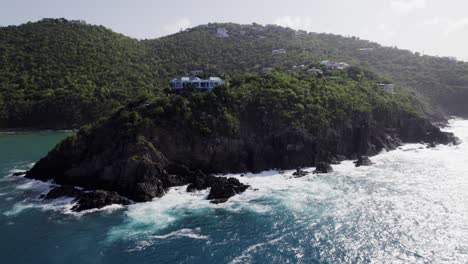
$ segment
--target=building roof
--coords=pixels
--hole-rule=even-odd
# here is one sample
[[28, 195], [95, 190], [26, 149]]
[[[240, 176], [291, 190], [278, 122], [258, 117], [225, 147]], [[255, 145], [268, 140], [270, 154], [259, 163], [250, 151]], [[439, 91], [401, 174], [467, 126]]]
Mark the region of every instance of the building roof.
[[175, 82], [179, 81], [184, 82], [189, 82], [206, 81], [214, 81], [219, 82], [224, 81], [219, 77], [210, 77], [207, 79], [202, 79], [198, 77], [179, 77], [171, 80], [171, 82]]

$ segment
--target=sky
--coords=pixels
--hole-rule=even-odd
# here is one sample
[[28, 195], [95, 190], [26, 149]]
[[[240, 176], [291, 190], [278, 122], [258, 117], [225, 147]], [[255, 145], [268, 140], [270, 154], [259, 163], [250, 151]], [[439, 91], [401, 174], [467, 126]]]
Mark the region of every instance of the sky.
[[275, 24], [315, 32], [322, 32], [353, 36], [374, 41], [387, 46], [395, 46], [429, 55], [452, 56], [468, 62], [468, 0], [462, 0], [256, 0], [108, 0], [0, 0], [0, 26], [17, 25], [30, 21], [36, 21], [46, 17], [86, 20], [88, 23], [106, 26], [117, 32], [139, 39], [150, 39], [174, 33], [182, 29], [212, 22], [230, 22], [248, 24], [254, 22], [262, 24]]

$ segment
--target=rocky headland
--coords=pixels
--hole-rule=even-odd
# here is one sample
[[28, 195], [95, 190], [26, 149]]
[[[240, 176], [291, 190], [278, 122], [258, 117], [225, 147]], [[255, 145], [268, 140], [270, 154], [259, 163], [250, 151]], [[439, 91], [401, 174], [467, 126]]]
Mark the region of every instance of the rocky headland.
[[[455, 143], [456, 139], [452, 134], [443, 132], [428, 120], [406, 111], [390, 112], [373, 111], [368, 113], [354, 113], [343, 119], [338, 119], [328, 126], [317, 130], [309, 130], [283, 124], [273, 129], [263, 130], [256, 126], [257, 120], [248, 116], [239, 115], [239, 127], [235, 132], [218, 129], [207, 133], [177, 119], [178, 115], [168, 116], [154, 115], [154, 105], [147, 102], [140, 102], [125, 107], [108, 119], [82, 129], [75, 135], [68, 138], [59, 144], [42, 159], [27, 173], [26, 177], [45, 181], [52, 180], [59, 185], [83, 187], [86, 193], [71, 187], [52, 190], [45, 198], [52, 198], [63, 195], [77, 197], [78, 204], [72, 209], [78, 211], [101, 207], [114, 203], [125, 204], [149, 201], [157, 197], [162, 197], [170, 187], [187, 185], [188, 192], [210, 188], [208, 199], [215, 203], [225, 202], [229, 198], [246, 190], [249, 186], [243, 184], [234, 178], [219, 177], [212, 174], [258, 172], [269, 169], [290, 169], [317, 166], [317, 173], [324, 173], [332, 171], [329, 165], [341, 160], [374, 155], [384, 149], [394, 149], [403, 143], [418, 142], [426, 142], [432, 144], [444, 144]], [[367, 159], [361, 160], [358, 165], [369, 165]]]

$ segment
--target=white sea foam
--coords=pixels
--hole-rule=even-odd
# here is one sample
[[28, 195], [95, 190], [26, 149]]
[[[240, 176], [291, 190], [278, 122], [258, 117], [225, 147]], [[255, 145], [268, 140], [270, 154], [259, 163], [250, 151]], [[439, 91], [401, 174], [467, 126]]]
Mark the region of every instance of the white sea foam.
[[118, 210], [125, 208], [124, 206], [117, 204], [113, 204], [100, 208], [92, 209], [79, 212], [72, 211], [72, 209], [76, 204], [75, 198], [68, 197], [56, 198], [58, 199], [49, 200], [31, 199], [29, 198], [22, 201], [14, 204], [11, 209], [7, 210], [3, 214], [7, 216], [14, 216], [18, 215], [27, 210], [32, 209], [36, 209], [44, 211], [56, 211], [61, 213], [78, 217], [81, 217], [85, 215], [98, 212], [105, 213], [111, 213]]
[[[136, 204], [128, 206], [126, 213], [129, 219], [128, 223], [126, 225], [117, 227], [112, 230], [110, 234], [110, 240], [117, 239], [124, 237], [137, 237], [143, 233], [147, 232], [151, 233], [158, 230], [163, 229], [183, 215], [192, 214], [196, 214], [205, 211], [212, 206], [206, 198], [208, 194], [208, 190], [192, 193], [186, 192], [187, 186], [173, 187], [161, 198], [157, 198], [150, 202]], [[141, 228], [143, 226], [146, 228]]]
[[[252, 186], [245, 192], [230, 199], [227, 203], [215, 205], [206, 200], [209, 190], [193, 193], [185, 192], [186, 186], [171, 188], [166, 195], [150, 202], [131, 205], [125, 210], [126, 220], [123, 224], [113, 227], [109, 233], [109, 241], [125, 239], [135, 241], [134, 247], [127, 251], [141, 251], [153, 246], [159, 241], [184, 238], [203, 240], [214, 240], [211, 235], [184, 223], [184, 219], [194, 219], [198, 216], [223, 214], [229, 216], [247, 212], [260, 216], [281, 215], [281, 218], [276, 218], [274, 234], [247, 245], [237, 257], [233, 257], [232, 263], [245, 263], [253, 260], [254, 256], [265, 255], [273, 249], [291, 252], [296, 259], [291, 262], [300, 262], [310, 248], [320, 248], [320, 259], [333, 263], [365, 262], [386, 263], [468, 263], [468, 147], [468, 121], [454, 119], [445, 130], [456, 133], [463, 142], [457, 146], [439, 146], [430, 149], [421, 144], [408, 144], [394, 151], [385, 152], [370, 159], [376, 164], [369, 167], [355, 167], [352, 161], [346, 161], [334, 166], [334, 172], [328, 174], [310, 175], [300, 178], [294, 178], [291, 171], [269, 171], [258, 174], [228, 175]], [[7, 213], [12, 216], [30, 208], [27, 203], [19, 203]], [[25, 182], [20, 189], [41, 189]], [[287, 239], [293, 237], [300, 245], [288, 246]], [[221, 244], [229, 245], [231, 239], [227, 236]], [[179, 230], [168, 232], [174, 227]], [[309, 172], [315, 168], [305, 168]], [[112, 207], [103, 210], [112, 211]]]
[[14, 216], [18, 215], [26, 210], [31, 209], [37, 209], [45, 211], [48, 210], [59, 211], [65, 213], [69, 212], [73, 204], [73, 198], [61, 198], [44, 202], [46, 201], [39, 201], [30, 199], [26, 199], [20, 202], [14, 204], [12, 208], [2, 213], [7, 216]]
[[208, 236], [200, 234], [200, 229], [198, 228], [194, 230], [195, 229], [191, 229], [185, 228], [175, 231], [171, 232], [167, 234], [158, 235], [154, 235], [148, 236], [143, 239], [137, 241], [133, 247], [127, 250], [128, 252], [139, 251], [145, 250], [147, 248], [153, 246], [156, 241], [159, 240], [175, 238], [183, 238], [183, 237], [192, 239], [201, 240], [208, 240], [209, 238]]
[[61, 210], [63, 213], [73, 215], [79, 217], [84, 216], [84, 215], [98, 212], [103, 213], [112, 213], [115, 211], [120, 210], [125, 208], [125, 206], [118, 204], [113, 204], [100, 208], [91, 209], [79, 212], [75, 212], [71, 210], [72, 208], [76, 203], [74, 204], [70, 204], [66, 207]]
[[257, 252], [259, 249], [268, 245], [274, 244], [278, 244], [281, 240], [285, 239], [283, 235], [282, 237], [276, 238], [263, 243], [258, 243], [251, 246], [250, 246], [245, 250], [238, 256], [233, 259], [230, 263], [231, 264], [250, 263], [251, 263], [251, 254]]
[[[310, 175], [300, 178], [292, 178], [293, 171], [278, 172], [269, 171], [258, 174], [228, 175], [252, 186], [245, 193], [232, 197], [226, 204], [212, 205], [205, 200], [208, 191], [196, 194], [185, 193], [185, 187], [171, 189], [167, 195], [152, 202], [130, 206], [127, 213], [129, 222], [124, 226], [114, 229], [112, 234], [116, 237], [133, 236], [140, 238], [142, 249], [154, 244], [154, 233], [189, 215], [210, 214], [219, 209], [234, 213], [248, 210], [257, 214], [282, 213], [293, 217], [295, 232], [301, 234], [301, 240], [308, 241], [305, 246], [321, 248], [321, 258], [334, 262], [372, 261], [379, 263], [412, 263], [425, 262], [448, 263], [466, 263], [468, 259], [466, 252], [468, 248], [468, 179], [468, 121], [455, 120], [444, 130], [457, 133], [463, 143], [457, 146], [440, 146], [429, 148], [422, 144], [408, 144], [394, 151], [384, 152], [371, 158], [375, 165], [356, 168], [351, 160], [334, 166], [334, 172], [328, 174]], [[263, 255], [273, 243], [266, 241], [248, 246], [232, 263], [247, 263], [254, 254]], [[278, 244], [279, 249], [293, 252], [297, 262], [304, 257], [304, 246], [283, 248]], [[279, 234], [289, 235], [289, 224], [283, 223], [285, 227]], [[168, 239], [175, 234], [158, 235], [159, 239]], [[348, 252], [343, 256], [338, 255], [339, 251]], [[315, 168], [305, 168], [309, 172]]]
[[180, 230], [179, 230], [162, 235], [156, 235], [150, 236], [150, 238], [161, 239], [166, 239], [172, 237], [186, 237], [196, 239], [204, 239], [204, 240], [208, 239], [208, 236], [198, 234], [198, 232], [201, 230], [186, 229], [182, 229]]
[[10, 174], [22, 172], [26, 172], [26, 170], [22, 169], [13, 169], [9, 171], [10, 173]]

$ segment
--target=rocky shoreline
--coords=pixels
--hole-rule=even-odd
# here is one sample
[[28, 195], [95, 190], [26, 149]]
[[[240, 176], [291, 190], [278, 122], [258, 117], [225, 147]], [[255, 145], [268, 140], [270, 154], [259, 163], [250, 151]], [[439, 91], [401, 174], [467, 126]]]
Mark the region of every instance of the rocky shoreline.
[[[126, 204], [133, 202], [145, 202], [164, 195], [170, 187], [188, 185], [187, 192], [211, 188], [208, 198], [213, 203], [221, 203], [249, 188], [234, 178], [218, 177], [213, 174], [257, 172], [273, 169], [293, 169], [307, 167], [317, 167], [316, 173], [326, 173], [332, 170], [329, 164], [335, 164], [345, 159], [355, 160], [360, 158], [356, 165], [371, 165], [370, 161], [364, 157], [378, 154], [383, 149], [392, 150], [404, 143], [415, 143], [424, 142], [430, 145], [456, 143], [457, 139], [451, 134], [442, 131], [426, 119], [404, 112], [394, 115], [378, 112], [354, 115], [344, 120], [338, 120], [326, 128], [316, 131], [308, 131], [285, 126], [280, 129], [267, 131], [253, 129], [252, 123], [257, 121], [246, 119], [241, 120], [239, 134], [219, 132], [209, 134], [201, 133], [181, 123], [166, 119], [160, 120], [153, 118], [151, 122], [140, 116], [144, 111], [140, 109], [138, 115], [134, 111], [134, 107], [130, 106], [119, 111], [112, 117], [95, 125], [91, 128], [84, 128], [58, 145], [25, 174], [27, 178], [53, 182], [65, 186], [79, 186], [87, 192], [78, 193], [75, 189], [53, 189], [46, 197], [54, 197], [58, 194], [75, 197], [78, 205], [72, 210], [78, 211], [102, 207], [113, 203]], [[297, 176], [303, 176], [299, 170]]]

